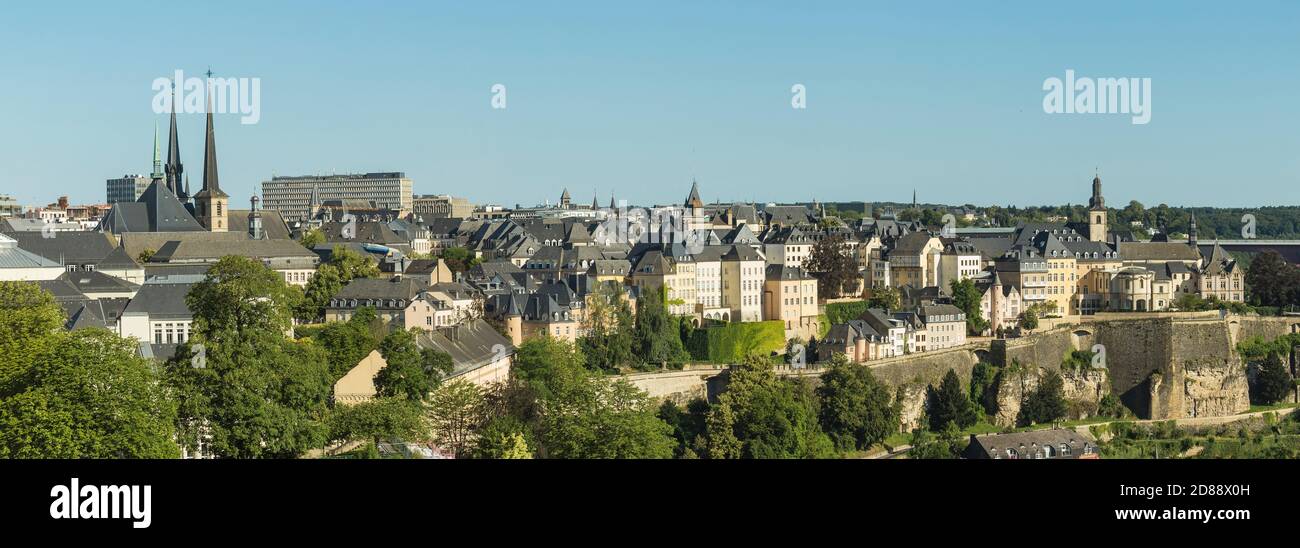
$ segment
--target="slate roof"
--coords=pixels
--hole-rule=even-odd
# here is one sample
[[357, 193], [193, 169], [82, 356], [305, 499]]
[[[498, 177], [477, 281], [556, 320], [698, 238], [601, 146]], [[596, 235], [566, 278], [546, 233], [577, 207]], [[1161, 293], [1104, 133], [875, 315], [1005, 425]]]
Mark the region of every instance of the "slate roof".
[[768, 226], [776, 224], [791, 225], [809, 224], [816, 222], [812, 211], [806, 207], [801, 205], [785, 206], [765, 206], [763, 212], [767, 219]]
[[[959, 316], [964, 316], [965, 312], [951, 304], [933, 304], [920, 307], [918, 314], [926, 323], [930, 323], [932, 318], [936, 318], [946, 316], [958, 317]], [[954, 319], [935, 320], [938, 321], [962, 321]]]
[[101, 221], [100, 230], [117, 234], [128, 232], [203, 232], [207, 231], [194, 217], [190, 212], [165, 185], [162, 180], [155, 180], [135, 202], [119, 202], [114, 205]]
[[488, 323], [480, 319], [474, 319], [456, 326], [439, 329], [417, 336], [417, 345], [423, 348], [432, 348], [450, 355], [453, 363], [452, 377], [459, 376], [495, 362], [500, 357], [508, 357], [514, 355], [515, 349], [510, 340], [499, 333]]
[[1216, 276], [1230, 274], [1235, 272], [1237, 267], [1237, 261], [1216, 241], [1214, 245], [1210, 256], [1207, 260], [1203, 270], [1206, 275]]
[[774, 264], [766, 266], [765, 275], [767, 280], [807, 280], [815, 279], [803, 269], [799, 267], [786, 266], [783, 264]]
[[624, 259], [601, 259], [593, 262], [588, 273], [598, 276], [625, 276], [630, 274], [631, 268], [631, 263]]
[[202, 242], [247, 241], [249, 237], [245, 234], [236, 232], [203, 232], [130, 232], [121, 234], [122, 244], [127, 254], [132, 257], [138, 257], [142, 251], [148, 250], [157, 251], [169, 241]]
[[69, 330], [92, 328], [109, 328], [117, 323], [131, 299], [124, 298], [110, 298], [78, 301], [74, 310], [68, 312], [69, 308], [65, 306], [65, 311], [68, 319], [65, 328]]
[[187, 320], [194, 316], [186, 303], [186, 297], [195, 284], [191, 283], [168, 283], [146, 282], [126, 307], [122, 314], [147, 314], [151, 319], [166, 320]]
[[111, 254], [116, 246], [112, 236], [101, 232], [85, 231], [61, 231], [50, 234], [54, 237], [46, 237], [42, 232], [17, 232], [10, 236], [17, 241], [18, 247], [46, 258], [57, 264], [97, 264]]
[[4, 234], [0, 234], [0, 268], [29, 268], [56, 267], [60, 265], [42, 256], [19, 248], [16, 240]]
[[846, 345], [855, 343], [858, 339], [879, 340], [884, 337], [864, 320], [856, 319], [847, 322], [831, 326], [822, 342], [838, 345]]
[[1200, 261], [1200, 254], [1195, 248], [1185, 243], [1177, 242], [1125, 242], [1119, 247], [1124, 260], [1167, 261]]
[[895, 253], [905, 255], [919, 255], [933, 236], [929, 232], [918, 231], [916, 232], [911, 232], [897, 239], [890, 253]]
[[727, 261], [764, 261], [763, 257], [750, 247], [743, 245], [732, 245], [730, 249], [722, 255], [722, 260]]
[[143, 266], [127, 253], [125, 247], [118, 246], [104, 258], [98, 262], [95, 266], [97, 270], [130, 270], [141, 269]]
[[51, 282], [59, 282], [67, 284], [73, 287], [78, 291], [82, 293], [129, 292], [138, 290], [140, 285], [125, 281], [115, 277], [107, 275], [97, 271], [78, 271], [76, 272], [65, 272]]
[[[292, 240], [288, 226], [278, 210], [260, 209], [262, 228], [265, 239], [282, 240]], [[249, 215], [252, 210], [243, 210], [229, 209], [227, 216], [227, 226], [229, 231], [238, 233], [247, 234], [249, 229]]]
[[385, 222], [375, 221], [353, 221], [355, 232], [350, 238], [344, 236], [343, 231], [349, 225], [340, 221], [330, 221], [322, 224], [321, 231], [328, 243], [346, 243], [350, 242], [369, 243], [385, 245], [409, 245], [410, 241], [393, 231]]
[[[398, 278], [384, 279], [358, 278], [351, 281], [332, 297], [329, 308], [352, 308], [370, 306], [381, 309], [403, 309], [429, 286], [414, 278]], [[352, 304], [353, 299], [356, 303]]]
[[257, 259], [284, 259], [295, 258], [316, 260], [318, 255], [292, 240], [245, 240], [201, 242], [189, 241], [167, 241], [148, 261], [152, 263], [179, 262], [219, 259], [230, 255], [247, 257]]
[[[1020, 432], [998, 434], [972, 435], [970, 443], [963, 453], [963, 457], [969, 459], [1008, 459], [1013, 458], [1024, 459], [1041, 458], [1041, 448], [1046, 445], [1052, 446], [1056, 452], [1054, 458], [1078, 458], [1086, 454], [1095, 455], [1097, 450], [1095, 442], [1091, 437], [1072, 429], [1045, 429]], [[1062, 444], [1069, 446], [1071, 454], [1067, 457], [1062, 455], [1059, 449]], [[1008, 454], [1008, 449], [1014, 450], [1014, 457]]]

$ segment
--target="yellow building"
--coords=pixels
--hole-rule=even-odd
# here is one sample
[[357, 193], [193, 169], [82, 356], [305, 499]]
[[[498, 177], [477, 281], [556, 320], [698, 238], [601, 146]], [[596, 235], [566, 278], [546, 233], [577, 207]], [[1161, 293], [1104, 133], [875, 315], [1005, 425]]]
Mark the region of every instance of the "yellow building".
[[763, 303], [763, 321], [778, 320], [783, 322], [786, 340], [797, 338], [807, 340], [818, 332], [818, 293], [817, 280], [800, 268], [781, 265], [768, 265], [766, 269], [766, 278], [762, 297]]

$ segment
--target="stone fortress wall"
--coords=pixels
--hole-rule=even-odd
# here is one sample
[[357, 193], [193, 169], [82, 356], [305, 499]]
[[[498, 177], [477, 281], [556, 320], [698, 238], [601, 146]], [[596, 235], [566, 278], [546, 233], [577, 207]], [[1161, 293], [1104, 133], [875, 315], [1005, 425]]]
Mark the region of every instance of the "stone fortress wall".
[[[1003, 370], [997, 390], [998, 412], [992, 419], [999, 425], [1013, 424], [1023, 397], [1035, 388], [1047, 369], [1062, 373], [1067, 399], [1083, 408], [1094, 407], [1106, 393], [1113, 393], [1140, 419], [1166, 419], [1225, 416], [1245, 412], [1249, 407], [1245, 366], [1235, 349], [1237, 342], [1256, 336], [1270, 340], [1285, 334], [1300, 332], [1300, 318], [1243, 316], [1196, 313], [1185, 315], [1167, 314], [1111, 314], [1067, 324], [1021, 338], [972, 343], [964, 346], [873, 361], [867, 364], [878, 378], [895, 390], [902, 403], [904, 428], [920, 425], [928, 386], [937, 386], [948, 370], [953, 369], [964, 383], [969, 383], [974, 365], [982, 361], [999, 366]], [[673, 400], [681, 405], [697, 397], [713, 398], [726, 387], [726, 368], [714, 366], [697, 366], [678, 371], [633, 374], [622, 377], [656, 398]], [[1093, 350], [1097, 344], [1104, 353], [1103, 366], [1080, 371], [1061, 371], [1061, 361], [1072, 350]], [[778, 367], [780, 375], [816, 378], [823, 372], [817, 368], [797, 369]]]

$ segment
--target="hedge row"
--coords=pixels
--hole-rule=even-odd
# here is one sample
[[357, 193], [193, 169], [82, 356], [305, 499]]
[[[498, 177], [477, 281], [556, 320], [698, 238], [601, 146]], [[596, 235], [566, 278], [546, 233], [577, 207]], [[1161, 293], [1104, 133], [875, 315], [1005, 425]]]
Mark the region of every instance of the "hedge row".
[[844, 323], [850, 320], [856, 319], [869, 309], [867, 301], [853, 301], [851, 302], [830, 303], [825, 306], [825, 314], [831, 325]]
[[762, 322], [738, 322], [712, 326], [695, 330], [687, 343], [687, 349], [694, 360], [715, 363], [737, 363], [750, 354], [757, 354], [765, 356], [785, 349], [784, 324], [780, 321], [764, 321]]

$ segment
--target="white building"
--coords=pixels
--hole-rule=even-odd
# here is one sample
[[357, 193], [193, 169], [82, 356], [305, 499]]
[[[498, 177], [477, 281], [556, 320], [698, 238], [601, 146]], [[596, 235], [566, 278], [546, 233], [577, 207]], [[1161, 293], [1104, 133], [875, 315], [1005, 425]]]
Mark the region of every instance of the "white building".
[[0, 281], [36, 281], [53, 280], [62, 275], [65, 269], [62, 265], [38, 255], [19, 248], [16, 240], [0, 233]]

